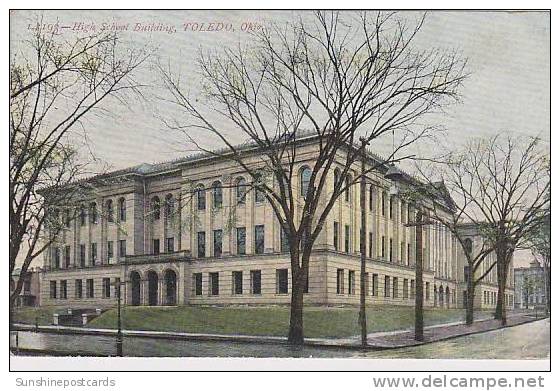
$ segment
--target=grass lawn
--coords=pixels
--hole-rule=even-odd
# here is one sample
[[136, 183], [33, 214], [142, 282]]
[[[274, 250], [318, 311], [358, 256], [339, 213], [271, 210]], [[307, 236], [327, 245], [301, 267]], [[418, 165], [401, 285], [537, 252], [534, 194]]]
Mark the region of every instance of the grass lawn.
[[[286, 336], [289, 322], [289, 307], [183, 307], [126, 307], [123, 312], [123, 325], [125, 329], [203, 333]], [[345, 337], [359, 334], [357, 308], [341, 308], [307, 307], [304, 312], [304, 327], [306, 337]], [[414, 317], [414, 307], [371, 306], [367, 309], [368, 332], [397, 330], [413, 327]], [[464, 310], [454, 309], [445, 310], [437, 309], [425, 309], [425, 326], [464, 320]], [[94, 328], [116, 328], [116, 310], [112, 309], [90, 322], [88, 326]], [[478, 318], [491, 313], [479, 312], [474, 315]]]
[[40, 307], [21, 307], [16, 309], [14, 313], [14, 322], [18, 323], [35, 324], [37, 320], [38, 325], [51, 325], [53, 321], [53, 313], [67, 309], [67, 307], [44, 306]]

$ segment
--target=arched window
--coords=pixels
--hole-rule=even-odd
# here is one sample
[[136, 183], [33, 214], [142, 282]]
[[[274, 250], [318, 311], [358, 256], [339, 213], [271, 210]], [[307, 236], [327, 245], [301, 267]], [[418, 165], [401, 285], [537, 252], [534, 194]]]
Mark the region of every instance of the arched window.
[[94, 202], [93, 201], [90, 205], [90, 223], [97, 224], [98, 222], [97, 204]]
[[118, 202], [119, 214], [119, 221], [126, 221], [126, 205], [125, 200], [124, 198], [120, 198]]
[[212, 189], [213, 207], [216, 208], [221, 208], [223, 203], [223, 195], [222, 186], [221, 182], [217, 181], [212, 184]]
[[265, 201], [266, 199], [264, 191], [264, 186], [260, 186], [264, 184], [263, 178], [261, 174], [256, 174], [254, 183], [255, 189], [255, 202], [257, 203], [261, 203]]
[[351, 178], [350, 174], [348, 174], [345, 179], [345, 187], [346, 185], [345, 194], [345, 201], [349, 202], [350, 200], [350, 188]]
[[236, 188], [236, 193], [237, 203], [240, 204], [244, 204], [246, 200], [247, 187], [245, 179], [241, 177], [237, 179]]
[[204, 185], [200, 184], [197, 188], [196, 192], [197, 204], [197, 209], [200, 210], [205, 210], [206, 208], [205, 190]]
[[301, 169], [300, 174], [300, 195], [304, 197], [307, 195], [307, 190], [308, 192], [312, 172], [310, 168], [306, 166], [305, 166]]
[[151, 201], [152, 212], [153, 220], [159, 220], [160, 218], [160, 210], [161, 208], [160, 201], [159, 197], [155, 196], [154, 196]]
[[114, 213], [113, 202], [110, 198], [106, 203], [107, 217], [107, 221], [109, 222], [113, 222], [114, 220]]
[[166, 217], [170, 217], [173, 215], [174, 211], [174, 199], [172, 194], [167, 194], [165, 198], [165, 213]]
[[470, 255], [472, 252], [472, 240], [469, 238], [468, 237], [465, 241], [465, 245], [467, 253], [468, 254]]
[[86, 209], [84, 205], [82, 205], [84, 204], [80, 205], [79, 210], [80, 221], [80, 225], [83, 226], [86, 224]]
[[333, 189], [333, 193], [336, 189], [336, 187], [338, 183], [340, 176], [340, 171], [337, 167], [334, 171], [334, 176]]

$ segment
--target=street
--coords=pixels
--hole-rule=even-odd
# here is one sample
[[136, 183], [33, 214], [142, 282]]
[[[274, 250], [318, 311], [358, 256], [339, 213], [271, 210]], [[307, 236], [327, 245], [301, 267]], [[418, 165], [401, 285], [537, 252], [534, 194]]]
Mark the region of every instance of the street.
[[[363, 352], [352, 350], [311, 347], [295, 348], [283, 345], [200, 341], [184, 341], [149, 338], [125, 337], [124, 342], [124, 356], [155, 357], [287, 357], [346, 358], [406, 358], [429, 359], [545, 359], [550, 357], [550, 319], [543, 320], [513, 327], [410, 348]], [[30, 332], [19, 332], [19, 347], [23, 349], [41, 349], [62, 352], [92, 352], [90, 354], [115, 355], [115, 338], [106, 336], [76, 335], [68, 335]]]

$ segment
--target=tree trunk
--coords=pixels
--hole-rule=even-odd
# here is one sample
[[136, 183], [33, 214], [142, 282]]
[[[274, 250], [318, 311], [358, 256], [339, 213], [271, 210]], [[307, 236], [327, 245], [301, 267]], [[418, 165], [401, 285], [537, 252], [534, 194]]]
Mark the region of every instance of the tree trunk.
[[466, 325], [471, 326], [474, 321], [474, 299], [475, 293], [474, 278], [471, 267], [469, 267], [469, 271], [467, 285], [467, 292], [466, 315]]
[[292, 269], [291, 267], [292, 279], [291, 306], [290, 311], [290, 321], [288, 337], [288, 343], [291, 345], [303, 345], [304, 341], [303, 320], [303, 297], [305, 278], [306, 272], [303, 267], [299, 267], [299, 251], [297, 255], [292, 255]]
[[365, 151], [366, 145], [365, 140], [362, 140], [362, 150], [361, 168], [362, 176], [360, 182], [360, 208], [361, 218], [360, 241], [360, 302], [359, 321], [361, 333], [361, 343], [362, 347], [367, 347], [367, 330], [366, 307], [366, 294], [365, 290], [366, 284], [365, 278], [366, 268], [366, 192], [365, 165]]
[[497, 302], [495, 311], [494, 318], [501, 321], [502, 325], [506, 326], [507, 322], [506, 307], [504, 299], [505, 294], [505, 290], [507, 279], [507, 267], [502, 263], [498, 262], [497, 266], [498, 276], [498, 285]]

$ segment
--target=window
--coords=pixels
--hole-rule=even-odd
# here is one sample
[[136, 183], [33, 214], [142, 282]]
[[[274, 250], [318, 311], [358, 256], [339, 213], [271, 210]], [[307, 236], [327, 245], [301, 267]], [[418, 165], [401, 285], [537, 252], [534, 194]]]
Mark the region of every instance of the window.
[[350, 295], [354, 295], [355, 293], [355, 271], [351, 270], [349, 270], [348, 275], [348, 294]]
[[79, 210], [80, 225], [83, 226], [85, 226], [86, 222], [86, 210], [84, 205], [80, 205]]
[[333, 192], [335, 192], [340, 178], [340, 172], [338, 168], [334, 170], [333, 187]]
[[80, 279], [76, 279], [75, 282], [75, 297], [76, 299], [80, 299], [83, 297], [82, 284], [82, 280]]
[[301, 169], [300, 174], [300, 195], [304, 197], [306, 196], [308, 191], [312, 172], [310, 168], [306, 166]]
[[243, 293], [243, 275], [242, 271], [233, 271], [232, 274], [232, 293], [235, 295], [242, 295]]
[[213, 208], [221, 208], [223, 203], [223, 191], [221, 183], [217, 181], [212, 184], [212, 196]]
[[165, 200], [165, 215], [167, 218], [171, 218], [173, 216], [174, 212], [175, 201], [173, 195], [171, 194], [167, 194]]
[[115, 297], [121, 297], [121, 279], [118, 277], [116, 277], [115, 280]]
[[255, 226], [255, 254], [263, 254], [264, 252], [265, 230], [265, 226], [263, 225], [259, 225]]
[[91, 243], [91, 254], [90, 264], [94, 266], [97, 260], [97, 243]]
[[87, 298], [94, 298], [94, 280], [92, 279], [87, 279], [86, 284], [86, 294]]
[[103, 278], [103, 298], [110, 298], [110, 278]]
[[86, 251], [85, 244], [80, 244], [79, 248], [80, 250], [80, 267], [85, 267], [86, 263]]
[[373, 233], [371, 232], [369, 232], [368, 237], [368, 253], [369, 258], [373, 258]]
[[385, 216], [386, 214], [386, 193], [384, 192], [382, 192], [381, 197], [382, 195], [381, 202], [381, 212], [382, 216]]
[[408, 299], [408, 279], [403, 279], [403, 297], [404, 299]]
[[406, 223], [406, 210], [407, 212], [406, 203], [403, 201], [401, 201], [401, 221], [403, 224]]
[[348, 202], [350, 201], [350, 187], [351, 179], [350, 175], [348, 175], [346, 176], [345, 187], [346, 185], [345, 194], [345, 201]]
[[393, 211], [395, 206], [394, 201], [395, 196], [390, 196], [389, 203], [389, 218], [392, 219], [393, 219]]
[[205, 210], [206, 208], [206, 203], [205, 190], [203, 185], [199, 185], [196, 191], [197, 205], [197, 209], [200, 210]]
[[342, 269], [337, 269], [337, 294], [342, 294], [344, 291], [344, 270]]
[[246, 200], [246, 196], [247, 190], [246, 180], [243, 178], [239, 178], [237, 179], [236, 188], [236, 193], [237, 203], [240, 204], [245, 204]]
[[64, 258], [65, 268], [69, 268], [70, 266], [70, 256], [71, 248], [68, 244], [67, 246], [65, 246], [64, 254]]
[[334, 221], [334, 225], [333, 230], [334, 230], [333, 235], [333, 242], [334, 248], [337, 252], [339, 248], [338, 244], [339, 242], [339, 223], [336, 221]]
[[174, 252], [174, 237], [170, 237], [166, 238], [166, 251], [169, 253]]
[[385, 276], [384, 281], [385, 285], [384, 286], [384, 297], [390, 297], [390, 292], [391, 294], [390, 287], [390, 278], [389, 276]]
[[372, 281], [372, 295], [374, 296], [378, 296], [379, 283], [378, 278], [378, 274], [373, 274]]
[[400, 263], [404, 263], [405, 259], [406, 259], [405, 254], [405, 244], [406, 243], [402, 242], [400, 244], [400, 250], [401, 248], [400, 255]]
[[411, 298], [415, 298], [416, 294], [416, 289], [415, 280], [411, 280], [410, 283], [410, 296]]
[[57, 297], [57, 282], [55, 281], [50, 281], [50, 298], [52, 299], [56, 299]]
[[153, 239], [152, 244], [152, 252], [155, 256], [156, 255], [160, 254], [160, 239]]
[[206, 253], [205, 238], [205, 233], [206, 232], [202, 231], [197, 233], [197, 254], [198, 258], [204, 258]]
[[67, 281], [65, 280], [61, 280], [60, 283], [60, 298], [63, 299], [67, 299]]
[[217, 230], [213, 230], [213, 256], [216, 257], [221, 257], [222, 253], [222, 240], [223, 234], [221, 229]]
[[387, 260], [385, 258], [385, 236], [382, 236], [381, 241], [381, 256], [383, 260]]
[[407, 264], [410, 265], [411, 259], [411, 245], [409, 242], [407, 245], [407, 254], [406, 258], [407, 260]]
[[203, 291], [202, 282], [202, 273], [195, 273], [193, 274], [193, 278], [194, 294], [197, 296], [201, 296]]
[[215, 296], [219, 295], [219, 273], [217, 272], [211, 272], [210, 274], [209, 272], [210, 288], [210, 295]]
[[256, 294], [261, 294], [261, 271], [259, 270], [251, 270], [250, 273], [251, 294], [258, 295]]
[[119, 214], [119, 221], [126, 221], [126, 203], [124, 198], [120, 198], [118, 202]]
[[113, 258], [114, 254], [114, 246], [113, 241], [108, 241], [107, 244], [107, 256], [108, 260], [111, 260]]
[[390, 262], [393, 262], [393, 241], [391, 237], [389, 240], [389, 258]]
[[90, 223], [97, 224], [98, 222], [97, 204], [94, 202], [90, 204]]
[[159, 197], [155, 196], [154, 196], [151, 201], [152, 207], [152, 212], [153, 220], [156, 221], [160, 219], [160, 214], [161, 216], [160, 210], [161, 208], [160, 201]]
[[397, 298], [399, 297], [398, 290], [398, 279], [399, 278], [395, 277], [393, 279], [393, 298]]
[[425, 285], [425, 300], [429, 300], [430, 298], [429, 282], [426, 282]]
[[288, 269], [277, 269], [276, 272], [276, 293], [279, 294], [287, 294], [288, 292]]
[[119, 257], [125, 257], [126, 255], [126, 240], [119, 240]]
[[261, 203], [265, 201], [266, 199], [264, 191], [261, 188], [257, 187], [255, 189], [255, 202], [257, 203]]
[[106, 204], [107, 216], [107, 221], [110, 222], [114, 222], [114, 214], [113, 201], [111, 200], [107, 200]]
[[238, 255], [242, 255], [246, 254], [246, 231], [245, 227], [238, 227], [236, 230], [237, 253]]
[[285, 230], [281, 227], [280, 232], [280, 236], [281, 252], [289, 252], [290, 250], [290, 244], [288, 239], [288, 235], [287, 235]]
[[349, 225], [345, 225], [345, 236], [344, 241], [345, 239], [344, 246], [344, 251], [347, 253], [351, 252], [350, 251], [350, 227]]
[[373, 211], [374, 199], [374, 185], [371, 185], [369, 189], [369, 210], [372, 211]]

